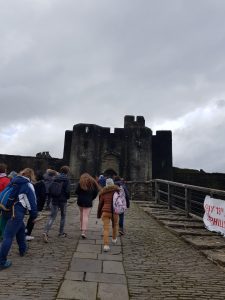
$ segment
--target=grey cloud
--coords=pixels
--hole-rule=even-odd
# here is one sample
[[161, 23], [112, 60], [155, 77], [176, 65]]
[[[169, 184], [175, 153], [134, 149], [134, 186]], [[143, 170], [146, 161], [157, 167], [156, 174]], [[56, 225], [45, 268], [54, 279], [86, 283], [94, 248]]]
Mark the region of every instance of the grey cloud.
[[[61, 156], [65, 129], [71, 129], [74, 124], [84, 122], [114, 127], [122, 127], [124, 114], [144, 115], [149, 126], [179, 119], [197, 108], [207, 106], [212, 99], [224, 99], [224, 77], [225, 71], [224, 46], [224, 15], [225, 3], [221, 0], [200, 0], [196, 1], [175, 0], [167, 1], [139, 0], [127, 1], [111, 0], [63, 1], [59, 0], [19, 1], [2, 1], [0, 16], [0, 35], [2, 42], [0, 53], [0, 99], [4, 106], [4, 113], [0, 120], [0, 140], [2, 144], [7, 140], [1, 151], [10, 151], [10, 144], [3, 133], [7, 130], [9, 124], [13, 126], [23, 125], [23, 131], [18, 131], [18, 135], [12, 142], [18, 154], [28, 152], [31, 156], [42, 150], [52, 149], [55, 156]], [[190, 154], [183, 159], [178, 149], [184, 149], [187, 145], [186, 140], [195, 136], [196, 128], [189, 125], [181, 131], [174, 130], [174, 162], [184, 167], [193, 166], [208, 166], [204, 153], [208, 155], [206, 148], [212, 153], [217, 150], [216, 146], [205, 147], [206, 137], [202, 135], [197, 149], [189, 146]], [[212, 129], [211, 138], [223, 129], [214, 127], [215, 120], [207, 121]], [[31, 129], [35, 132], [40, 132], [38, 141], [33, 140]], [[216, 103], [222, 110], [225, 102], [221, 100]], [[199, 130], [204, 131], [205, 124], [201, 122]], [[25, 146], [26, 138], [33, 142]], [[214, 161], [212, 167], [219, 168]]]

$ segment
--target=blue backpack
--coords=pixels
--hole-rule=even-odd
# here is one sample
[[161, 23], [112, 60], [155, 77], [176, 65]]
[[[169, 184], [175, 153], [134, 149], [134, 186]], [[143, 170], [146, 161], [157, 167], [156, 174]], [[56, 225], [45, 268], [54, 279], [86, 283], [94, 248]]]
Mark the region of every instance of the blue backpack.
[[18, 200], [19, 189], [19, 185], [15, 184], [10, 184], [1, 192], [0, 193], [0, 210], [5, 211], [11, 211], [13, 207]]

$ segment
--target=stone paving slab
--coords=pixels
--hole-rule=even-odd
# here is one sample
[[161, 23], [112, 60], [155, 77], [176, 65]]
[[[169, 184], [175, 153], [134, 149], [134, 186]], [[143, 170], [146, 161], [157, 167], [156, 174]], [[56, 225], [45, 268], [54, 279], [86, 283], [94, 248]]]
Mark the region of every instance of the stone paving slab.
[[87, 239], [83, 239], [78, 242], [81, 244], [94, 244], [92, 245], [96, 244], [96, 242], [93, 238], [93, 240]]
[[129, 300], [129, 297], [127, 289], [125, 285], [117, 284], [113, 284], [101, 283], [99, 284], [98, 295], [98, 299], [105, 300]]
[[77, 258], [73, 258], [70, 266], [70, 270], [72, 271], [76, 271], [76, 272], [80, 271], [87, 272], [95, 272], [93, 273], [101, 272], [102, 270], [102, 261], [94, 259], [89, 259]]
[[123, 257], [122, 259], [122, 254], [117, 254], [109, 253], [111, 254], [105, 253], [101, 253], [103, 254], [98, 254], [98, 259], [103, 260], [107, 260], [118, 261], [122, 261]]
[[97, 253], [87, 253], [79, 252], [75, 252], [73, 256], [73, 258], [86, 258], [93, 259], [97, 259], [98, 255]]
[[66, 299], [85, 300], [96, 300], [97, 290], [97, 283], [95, 282], [85, 282], [75, 281], [65, 280], [62, 285], [59, 292], [57, 299]]
[[68, 280], [72, 280], [83, 281], [84, 277], [84, 272], [77, 272], [67, 271], [65, 275], [65, 279]]
[[84, 252], [97, 253], [101, 253], [101, 245], [97, 245], [85, 244], [79, 244], [77, 248], [77, 252]]
[[85, 279], [85, 281], [89, 281], [111, 283], [125, 284], [126, 285], [127, 283], [125, 275], [117, 274], [113, 274], [107, 273], [109, 274], [103, 273], [87, 273]]
[[103, 261], [103, 273], [107, 273], [120, 274], [124, 274], [124, 270], [122, 262], [116, 261]]

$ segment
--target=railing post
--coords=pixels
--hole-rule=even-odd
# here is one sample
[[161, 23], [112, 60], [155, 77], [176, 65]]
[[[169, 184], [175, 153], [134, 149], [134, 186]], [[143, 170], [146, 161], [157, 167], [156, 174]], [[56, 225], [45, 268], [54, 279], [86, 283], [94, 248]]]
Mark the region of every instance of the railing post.
[[189, 217], [190, 210], [191, 196], [191, 190], [186, 187], [185, 188], [185, 207], [186, 217]]
[[159, 203], [159, 193], [158, 192], [159, 186], [156, 180], [155, 183], [155, 201], [158, 205]]
[[167, 198], [168, 196], [167, 200], [168, 198], [168, 209], [171, 210], [172, 208], [172, 201], [171, 196], [172, 192], [172, 188], [168, 182], [168, 193]]

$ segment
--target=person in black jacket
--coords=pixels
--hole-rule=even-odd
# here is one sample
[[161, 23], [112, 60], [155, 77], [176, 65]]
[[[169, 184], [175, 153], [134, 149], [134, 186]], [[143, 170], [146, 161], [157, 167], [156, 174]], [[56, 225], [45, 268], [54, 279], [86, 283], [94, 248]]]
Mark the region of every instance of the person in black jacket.
[[78, 186], [77, 187], [75, 193], [76, 194], [78, 195], [77, 204], [79, 206], [80, 212], [80, 227], [82, 234], [81, 233], [82, 238], [86, 238], [86, 234], [88, 226], [88, 220], [91, 209], [93, 204], [93, 200], [95, 199], [97, 195], [99, 190], [99, 186], [97, 182], [92, 176], [87, 173], [85, 173], [81, 175]]
[[64, 231], [64, 230], [66, 215], [67, 200], [69, 199], [70, 195], [70, 184], [68, 176], [70, 170], [68, 166], [64, 166], [60, 168], [60, 174], [54, 177], [54, 179], [52, 185], [55, 182], [59, 183], [60, 186], [61, 184], [61, 189], [59, 195], [51, 194], [51, 186], [49, 188], [49, 193], [50, 193], [52, 197], [52, 202], [50, 215], [46, 225], [44, 229], [43, 236], [44, 241], [48, 243], [48, 233], [52, 226], [54, 222], [58, 212], [59, 209], [61, 213], [60, 227], [59, 230], [59, 237], [66, 237], [67, 235]]

